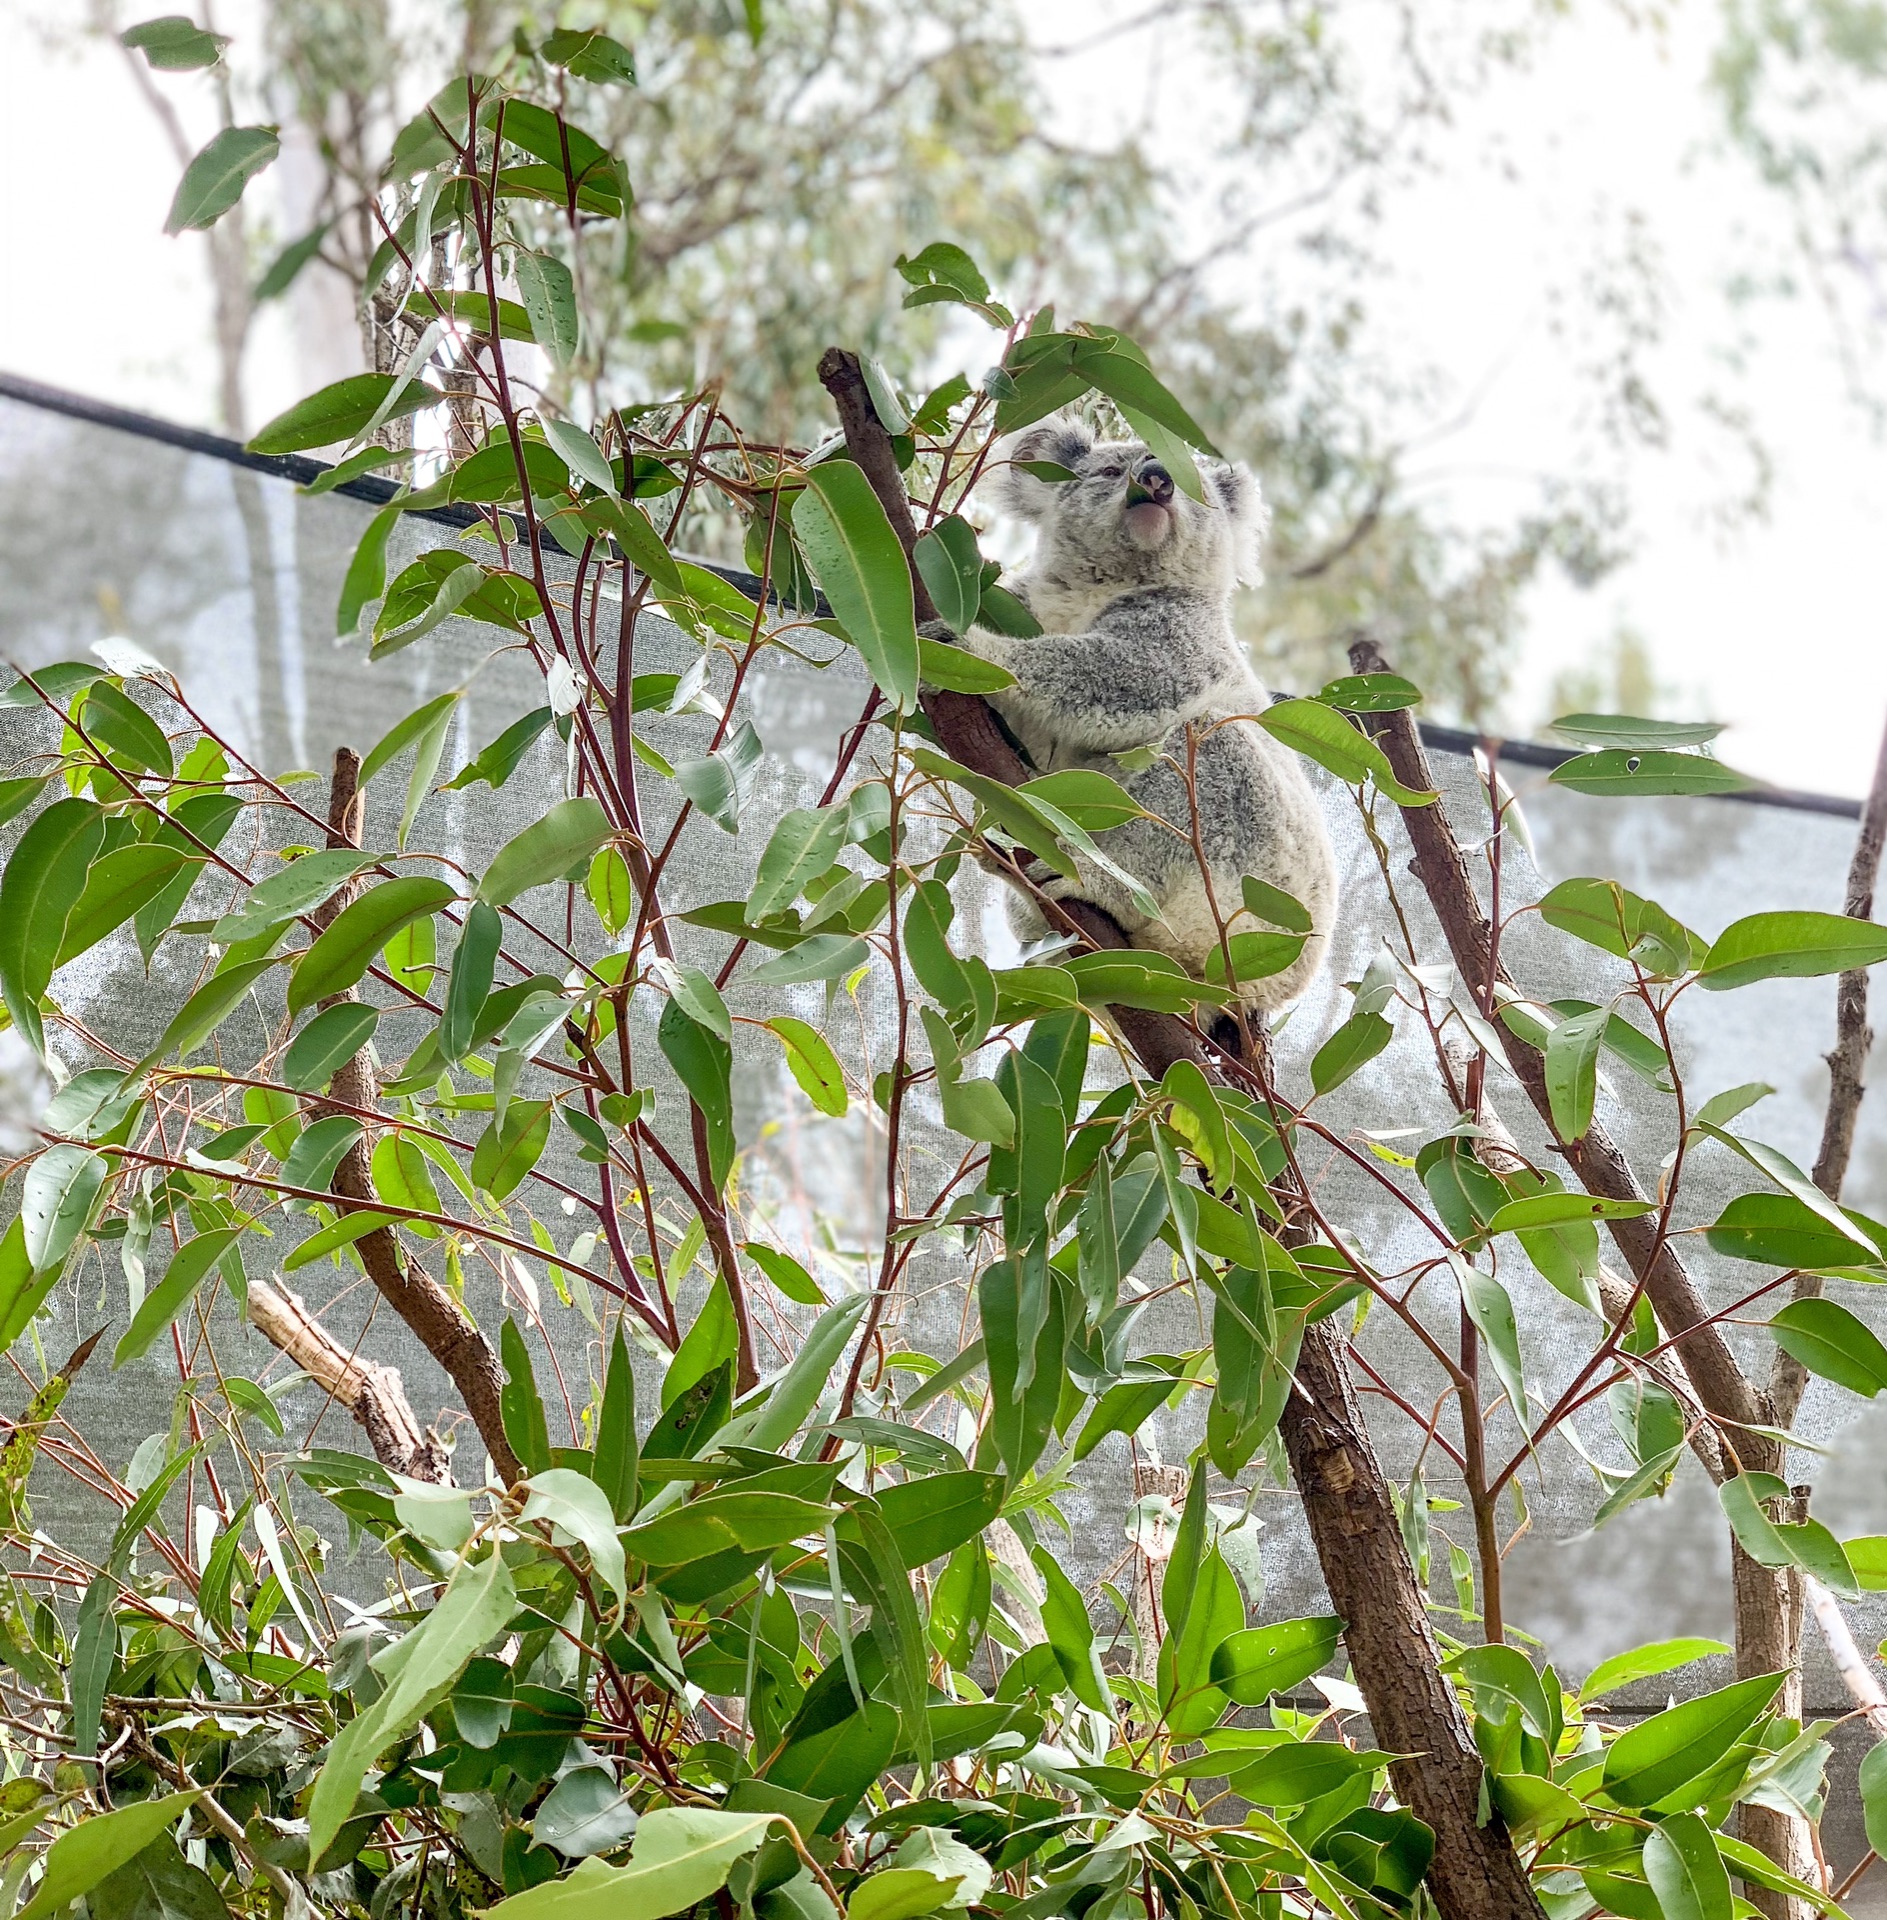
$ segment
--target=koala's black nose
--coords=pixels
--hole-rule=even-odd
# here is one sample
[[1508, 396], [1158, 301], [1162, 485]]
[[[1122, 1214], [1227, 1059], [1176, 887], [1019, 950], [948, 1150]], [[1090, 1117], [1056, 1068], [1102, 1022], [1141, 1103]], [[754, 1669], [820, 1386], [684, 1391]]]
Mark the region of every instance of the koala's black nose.
[[1135, 503], [1143, 501], [1164, 506], [1170, 504], [1174, 493], [1174, 483], [1169, 472], [1157, 461], [1149, 459], [1137, 469], [1131, 490]]

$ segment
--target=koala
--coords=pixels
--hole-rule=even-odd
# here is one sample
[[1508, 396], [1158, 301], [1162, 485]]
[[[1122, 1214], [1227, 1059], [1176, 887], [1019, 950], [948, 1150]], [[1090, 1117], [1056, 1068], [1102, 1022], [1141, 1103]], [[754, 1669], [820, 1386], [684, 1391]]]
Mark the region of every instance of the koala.
[[[1244, 466], [1203, 465], [1204, 504], [1180, 492], [1168, 470], [1138, 441], [1096, 440], [1078, 419], [1058, 414], [1003, 442], [985, 490], [996, 506], [1037, 523], [1037, 545], [1027, 568], [1009, 583], [1045, 631], [1036, 638], [1014, 638], [974, 626], [958, 643], [1013, 674], [1016, 683], [990, 700], [1037, 769], [1094, 768], [1112, 775], [1156, 819], [1133, 820], [1098, 835], [1096, 844], [1156, 901], [1160, 915], [1150, 920], [1117, 879], [1082, 859], [1078, 879], [1054, 876], [1042, 890], [1050, 897], [1085, 899], [1114, 917], [1137, 947], [1166, 953], [1197, 977], [1220, 940], [1198, 857], [1185, 776], [1188, 722], [1194, 729], [1198, 832], [1219, 912], [1236, 931], [1256, 925], [1242, 907], [1240, 880], [1252, 875], [1294, 896], [1310, 914], [1314, 932], [1289, 970], [1243, 986], [1247, 1007], [1261, 1016], [1300, 996], [1322, 964], [1337, 904], [1335, 863], [1320, 807], [1296, 755], [1246, 718], [1269, 703], [1231, 629], [1228, 601], [1237, 581], [1259, 579], [1258, 552], [1268, 518], [1257, 483]], [[1019, 893], [1011, 900], [1010, 924], [1026, 945], [1049, 931], [1036, 902]], [[1022, 470], [1029, 461], [1051, 461], [1072, 471], [1070, 481], [1044, 481]], [[1131, 772], [1112, 756], [1149, 747], [1161, 757]]]

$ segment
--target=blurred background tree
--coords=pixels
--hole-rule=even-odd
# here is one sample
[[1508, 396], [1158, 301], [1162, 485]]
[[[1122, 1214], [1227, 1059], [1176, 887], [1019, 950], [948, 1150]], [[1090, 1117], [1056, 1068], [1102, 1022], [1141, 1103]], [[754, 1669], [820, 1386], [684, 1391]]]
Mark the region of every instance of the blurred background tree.
[[[637, 204], [629, 240], [582, 237], [576, 248], [585, 348], [567, 375], [606, 404], [651, 401], [716, 381], [755, 436], [811, 441], [826, 431], [806, 375], [835, 329], [918, 389], [952, 371], [978, 377], [993, 348], [957, 322], [901, 312], [895, 257], [942, 238], [966, 247], [1018, 311], [1052, 297], [1064, 315], [1116, 324], [1154, 349], [1208, 432], [1261, 475], [1275, 512], [1266, 586], [1243, 611], [1260, 669], [1279, 687], [1312, 688], [1341, 670], [1344, 636], [1367, 624], [1429, 691], [1436, 716], [1493, 726], [1507, 685], [1524, 593], [1549, 568], [1589, 587], [1626, 553], [1630, 504], [1620, 479], [1528, 474], [1493, 521], [1470, 526], [1410, 471], [1463, 417], [1434, 371], [1396, 352], [1377, 240], [1462, 105], [1538, 58], [1567, 9], [1538, 0], [1357, 0], [1311, 9], [1283, 0], [1170, 0], [1109, 15], [986, 0], [602, 0], [581, 10], [478, 0], [399, 10], [388, 0], [255, 0], [210, 84], [220, 117], [280, 124], [284, 154], [271, 232], [254, 217], [213, 255], [226, 424], [243, 428], [242, 359], [257, 302], [290, 299], [309, 361], [363, 364], [361, 287], [378, 242], [369, 162], [457, 60], [488, 64], [516, 31], [600, 26], [635, 48], [636, 85], [607, 89], [592, 130], [625, 162]], [[1621, 449], [1657, 443], [1664, 424], [1637, 362], [1656, 325], [1656, 251], [1627, 246], [1587, 267], [1578, 350], [1598, 436]], [[1140, 85], [1154, 67], [1188, 75], [1182, 119], [1143, 108]], [[95, 0], [93, 31], [114, 34], [140, 13]]]

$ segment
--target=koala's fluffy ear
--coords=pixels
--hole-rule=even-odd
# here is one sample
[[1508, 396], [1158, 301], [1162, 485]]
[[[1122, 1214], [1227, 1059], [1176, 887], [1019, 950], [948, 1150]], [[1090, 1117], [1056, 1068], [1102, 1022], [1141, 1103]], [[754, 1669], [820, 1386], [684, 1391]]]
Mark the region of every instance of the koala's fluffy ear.
[[1019, 462], [1046, 461], [1077, 471], [1094, 444], [1088, 425], [1072, 414], [1057, 413], [1016, 432], [998, 444], [985, 485], [985, 496], [997, 511], [1037, 520], [1050, 510], [1058, 483], [1045, 482], [1021, 470]]
[[1208, 488], [1225, 510], [1231, 523], [1233, 568], [1236, 579], [1243, 584], [1256, 585], [1263, 583], [1262, 548], [1270, 526], [1271, 514], [1256, 477], [1244, 464], [1207, 466], [1203, 473]]

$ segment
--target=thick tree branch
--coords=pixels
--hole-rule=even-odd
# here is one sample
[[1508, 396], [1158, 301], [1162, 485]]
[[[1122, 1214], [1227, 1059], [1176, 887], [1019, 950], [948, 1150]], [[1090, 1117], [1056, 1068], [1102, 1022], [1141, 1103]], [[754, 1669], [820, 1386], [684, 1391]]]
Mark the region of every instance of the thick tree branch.
[[[492, 1461], [508, 1486], [524, 1471], [505, 1434], [501, 1411], [502, 1372], [492, 1346], [461, 1305], [431, 1274], [406, 1254], [392, 1230], [383, 1225], [353, 1243], [373, 1284], [453, 1381]], [[360, 847], [364, 796], [358, 791], [359, 757], [346, 747], [336, 750], [330, 794], [328, 844], [331, 848]], [[371, 1180], [367, 1138], [363, 1132], [341, 1160], [330, 1184], [343, 1213], [373, 1207], [376, 1197]], [[364, 1050], [337, 1071], [332, 1082], [336, 1100], [346, 1107], [374, 1110], [379, 1099], [373, 1071]], [[324, 924], [338, 914], [346, 897], [344, 889], [312, 917]]]
[[[1784, 1473], [1784, 1448], [1767, 1431], [1774, 1417], [1767, 1396], [1743, 1372], [1670, 1240], [1659, 1235], [1655, 1214], [1607, 1223], [1639, 1287], [1650, 1301], [1701, 1404], [1718, 1424], [1719, 1470]], [[1442, 801], [1401, 810], [1416, 856], [1411, 869], [1424, 888], [1462, 980], [1475, 990], [1489, 983], [1514, 988], [1506, 969], [1494, 967], [1491, 928]], [[1800, 1582], [1792, 1570], [1761, 1567], [1731, 1541], [1738, 1671], [1743, 1676], [1786, 1670], [1792, 1676], [1777, 1704], [1784, 1713], [1800, 1713]], [[1556, 1144], [1583, 1189], [1606, 1199], [1641, 1200], [1646, 1197], [1631, 1168], [1602, 1125], [1595, 1121], [1581, 1141]], [[1385, 753], [1398, 780], [1415, 789], [1435, 790], [1428, 758], [1409, 712], [1370, 716], [1369, 730]], [[1813, 1874], [1804, 1824], [1771, 1809], [1750, 1806], [1743, 1811], [1744, 1836], [1789, 1872]], [[1501, 1028], [1505, 1057], [1550, 1134], [1556, 1140], [1541, 1054]], [[1350, 646], [1351, 667], [1360, 674], [1391, 670], [1376, 642], [1363, 637]], [[1751, 1898], [1774, 1920], [1793, 1920], [1799, 1902], [1751, 1887]], [[1700, 1430], [1693, 1444], [1709, 1470], [1713, 1455]]]
[[[1436, 1851], [1427, 1882], [1444, 1920], [1541, 1920], [1543, 1911], [1497, 1812], [1482, 1817], [1483, 1771], [1459, 1698], [1440, 1668], [1440, 1655], [1400, 1532], [1388, 1487], [1350, 1385], [1341, 1333], [1326, 1319], [1306, 1329], [1293, 1393], [1280, 1422], [1332, 1602], [1346, 1622], [1345, 1641], [1380, 1744], [1411, 1757], [1390, 1768], [1398, 1797], [1436, 1832]], [[850, 454], [868, 478], [909, 555], [917, 533], [887, 433], [875, 415], [855, 356], [834, 348], [821, 359], [819, 375], [835, 402]], [[964, 766], [1014, 786], [1032, 774], [979, 697], [932, 691], [923, 707], [944, 750]], [[1177, 1017], [1114, 1007], [1109, 1015], [1146, 1072], [1158, 1078], [1176, 1060], [1187, 1059], [1223, 1079], [1194, 1030]], [[1121, 949], [1131, 944], [1113, 919], [1085, 903], [1060, 902], [1067, 920], [1097, 949]], [[934, 612], [913, 567], [913, 591], [920, 622]]]
[[344, 1349], [308, 1311], [300, 1295], [257, 1280], [248, 1289], [248, 1312], [251, 1324], [295, 1365], [308, 1374], [356, 1418], [380, 1463], [393, 1472], [442, 1485], [452, 1485], [449, 1459], [437, 1436], [422, 1430], [406, 1396], [399, 1370], [368, 1361]]

